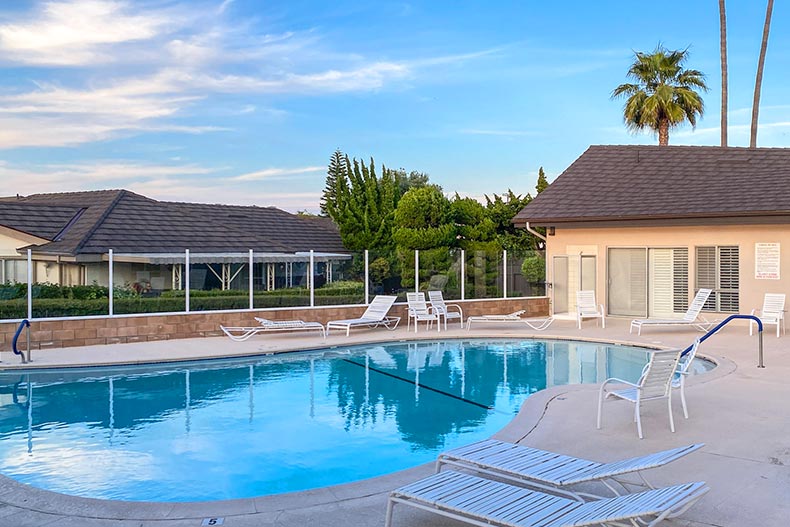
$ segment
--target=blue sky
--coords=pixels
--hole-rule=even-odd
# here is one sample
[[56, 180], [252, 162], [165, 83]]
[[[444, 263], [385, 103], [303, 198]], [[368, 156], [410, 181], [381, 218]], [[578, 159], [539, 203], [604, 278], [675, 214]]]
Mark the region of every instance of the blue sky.
[[[667, 0], [659, 4], [618, 0], [549, 2], [537, 1], [451, 1], [395, 2], [216, 0], [3, 0], [0, 10], [0, 172], [2, 195], [123, 187], [158, 199], [280, 206], [289, 210], [317, 210], [328, 159], [335, 149], [391, 167], [425, 172], [447, 192], [478, 197], [511, 189], [518, 193], [533, 192], [538, 168], [543, 165], [551, 181], [591, 144], [655, 144], [652, 134], [630, 135], [622, 124], [621, 101], [610, 101], [611, 90], [623, 81], [634, 50], [651, 51], [659, 41], [671, 49], [690, 47], [689, 65], [708, 74], [707, 112], [694, 131], [688, 126], [670, 134], [670, 144], [719, 144], [720, 79], [717, 2]], [[728, 1], [730, 92], [730, 145], [747, 146], [753, 86], [765, 8], [763, 1]], [[776, 4], [763, 83], [758, 146], [790, 147], [790, 103], [786, 98], [790, 61], [790, 7]]]

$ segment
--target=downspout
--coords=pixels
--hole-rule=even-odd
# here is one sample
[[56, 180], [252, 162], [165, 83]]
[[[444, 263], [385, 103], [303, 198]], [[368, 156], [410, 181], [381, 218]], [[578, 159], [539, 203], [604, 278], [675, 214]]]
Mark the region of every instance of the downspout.
[[[528, 232], [542, 240], [543, 240], [546, 245], [546, 258], [544, 258], [544, 276], [548, 279], [548, 260], [547, 256], [548, 250], [547, 252], [548, 247], [547, 240], [546, 236], [543, 235], [537, 231], [532, 228], [531, 227], [529, 222], [525, 222], [525, 228]], [[549, 292], [547, 287], [545, 293], [548, 297]]]

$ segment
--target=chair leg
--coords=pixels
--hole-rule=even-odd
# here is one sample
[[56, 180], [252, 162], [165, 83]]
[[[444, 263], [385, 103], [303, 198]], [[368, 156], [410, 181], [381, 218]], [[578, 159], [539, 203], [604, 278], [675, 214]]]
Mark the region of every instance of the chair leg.
[[640, 409], [640, 403], [641, 402], [637, 401], [635, 410], [636, 414], [637, 429], [638, 433], [639, 439], [643, 439], [643, 435], [641, 422]]
[[387, 508], [386, 512], [385, 521], [385, 527], [390, 527], [392, 522], [392, 515], [393, 511], [394, 503], [392, 500], [388, 500]]
[[602, 422], [602, 409], [604, 396], [603, 387], [600, 388], [599, 395], [598, 405], [597, 420], [597, 429], [601, 430]]
[[688, 419], [688, 414], [686, 401], [685, 396], [685, 381], [683, 376], [681, 377], [680, 386], [680, 393], [683, 411], [684, 413], [684, 418]]
[[671, 388], [670, 386], [669, 396], [667, 397], [668, 403], [668, 407], [670, 426], [671, 432], [674, 433], [675, 431], [671, 401]]

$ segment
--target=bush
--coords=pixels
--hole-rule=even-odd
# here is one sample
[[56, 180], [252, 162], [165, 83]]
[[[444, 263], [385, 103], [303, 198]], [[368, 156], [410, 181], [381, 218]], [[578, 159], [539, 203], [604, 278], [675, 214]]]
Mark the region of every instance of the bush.
[[524, 259], [523, 261], [521, 270], [524, 277], [528, 282], [536, 283], [545, 281], [545, 260], [540, 256], [531, 256]]

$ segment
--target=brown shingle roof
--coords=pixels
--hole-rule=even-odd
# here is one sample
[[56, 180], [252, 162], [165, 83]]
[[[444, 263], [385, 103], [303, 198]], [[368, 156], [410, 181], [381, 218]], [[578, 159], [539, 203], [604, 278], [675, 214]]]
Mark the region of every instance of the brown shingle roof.
[[26, 203], [0, 202], [0, 224], [25, 233], [49, 240], [53, 240], [83, 208], [78, 207], [41, 205], [34, 205]]
[[564, 222], [651, 219], [735, 217], [790, 214], [790, 149], [774, 148], [729, 148], [698, 146], [591, 146], [548, 187], [521, 211], [512, 221], [521, 223], [527, 221], [538, 225]]
[[[119, 253], [168, 253], [190, 249], [205, 252], [244, 252], [249, 249], [264, 252], [289, 253], [312, 250], [319, 252], [346, 252], [337, 231], [331, 223], [318, 222], [271, 207], [235, 206], [161, 202], [124, 190], [32, 195], [25, 197], [0, 198], [0, 210], [12, 207], [22, 215], [26, 206], [30, 217], [37, 217], [40, 207], [80, 211], [78, 215], [72, 214], [69, 220], [56, 222], [47, 232], [61, 233], [55, 241], [35, 248], [35, 252], [70, 255], [106, 253], [110, 248]], [[40, 217], [37, 221], [43, 224], [47, 218]], [[0, 212], [0, 226], [4, 224]], [[71, 217], [76, 218], [69, 224]]]

